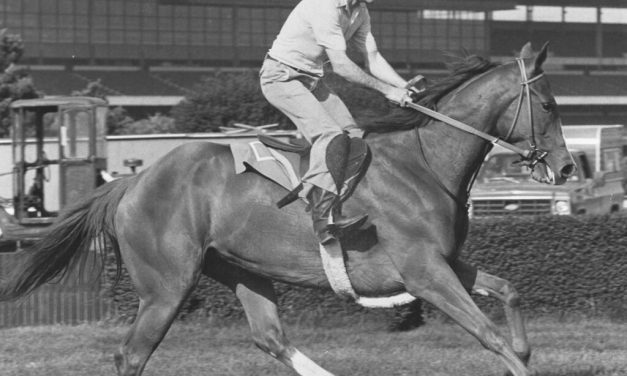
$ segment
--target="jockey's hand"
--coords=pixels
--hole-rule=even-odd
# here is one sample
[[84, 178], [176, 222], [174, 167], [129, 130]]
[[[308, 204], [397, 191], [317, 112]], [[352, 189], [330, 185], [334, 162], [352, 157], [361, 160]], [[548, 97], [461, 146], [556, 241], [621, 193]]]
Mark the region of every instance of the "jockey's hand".
[[389, 100], [394, 103], [399, 105], [401, 107], [405, 107], [407, 103], [412, 102], [412, 92], [406, 89], [393, 87], [388, 92], [385, 96]]

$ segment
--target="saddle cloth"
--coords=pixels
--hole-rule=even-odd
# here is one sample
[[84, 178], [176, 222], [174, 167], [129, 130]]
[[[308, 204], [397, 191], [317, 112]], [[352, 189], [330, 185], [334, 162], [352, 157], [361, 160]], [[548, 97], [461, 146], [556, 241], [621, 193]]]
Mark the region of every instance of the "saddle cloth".
[[246, 143], [234, 143], [230, 145], [231, 151], [233, 155], [235, 166], [235, 172], [238, 174], [251, 170], [253, 170], [280, 185], [290, 191], [300, 184], [301, 173], [305, 172], [302, 166], [301, 156], [296, 153], [275, 150], [268, 147], [260, 141], [256, 140]]

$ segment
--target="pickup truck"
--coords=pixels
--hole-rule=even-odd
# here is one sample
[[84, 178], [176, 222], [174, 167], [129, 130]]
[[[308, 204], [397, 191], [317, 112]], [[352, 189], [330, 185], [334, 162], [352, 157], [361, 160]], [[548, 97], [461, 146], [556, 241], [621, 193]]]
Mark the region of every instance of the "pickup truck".
[[520, 156], [497, 146], [488, 154], [471, 191], [470, 198], [470, 217], [477, 217], [515, 215], [548, 215], [599, 214], [617, 212], [624, 209], [625, 192], [623, 185], [624, 178], [621, 166], [623, 158], [623, 125], [580, 125], [563, 127], [566, 143], [578, 167], [577, 171], [564, 185], [556, 186], [541, 184], [532, 180], [527, 167], [516, 163]]

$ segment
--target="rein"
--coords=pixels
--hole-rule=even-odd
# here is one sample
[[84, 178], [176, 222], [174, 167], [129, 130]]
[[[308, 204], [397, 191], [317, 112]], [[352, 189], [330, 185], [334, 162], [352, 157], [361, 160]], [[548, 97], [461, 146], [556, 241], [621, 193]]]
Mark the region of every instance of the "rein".
[[[528, 78], [523, 59], [516, 59], [522, 76], [521, 89], [515, 116], [505, 139], [488, 134], [462, 122], [418, 104], [410, 102], [405, 103], [405, 107], [409, 107], [426, 115], [463, 131], [477, 136], [485, 140], [510, 150], [518, 154], [522, 157], [522, 163], [532, 168], [547, 156], [547, 152], [539, 150], [536, 145], [532, 114], [531, 97], [531, 90], [530, 85], [544, 76], [544, 72], [529, 80]], [[525, 150], [507, 142], [518, 122], [522, 108], [523, 101], [525, 96], [528, 98], [527, 107], [529, 117], [531, 124], [531, 132], [530, 149]]]
[[[522, 82], [515, 115], [504, 140], [498, 137], [493, 136], [455, 119], [423, 106], [410, 102], [405, 103], [405, 106], [412, 108], [424, 114], [454, 127], [463, 131], [477, 136], [495, 145], [498, 145], [519, 154], [522, 158], [521, 163], [532, 169], [549, 154], [547, 152], [539, 150], [536, 145], [535, 134], [533, 123], [531, 99], [531, 84], [544, 77], [544, 72], [530, 79], [528, 78], [523, 58], [517, 58], [516, 60], [521, 74]], [[530, 149], [525, 150], [507, 142], [514, 130], [518, 122], [522, 108], [525, 95], [527, 98], [527, 109], [531, 125]], [[427, 161], [424, 151], [420, 144], [421, 156], [430, 172], [434, 177], [439, 186], [455, 201], [461, 204], [463, 201], [467, 201], [478, 172], [478, 170], [473, 174], [467, 188], [465, 200], [461, 200], [442, 183]], [[490, 149], [491, 148], [487, 148], [484, 152], [484, 158]], [[418, 133], [418, 142], [421, 143], [421, 139]], [[467, 208], [469, 202], [465, 202]]]

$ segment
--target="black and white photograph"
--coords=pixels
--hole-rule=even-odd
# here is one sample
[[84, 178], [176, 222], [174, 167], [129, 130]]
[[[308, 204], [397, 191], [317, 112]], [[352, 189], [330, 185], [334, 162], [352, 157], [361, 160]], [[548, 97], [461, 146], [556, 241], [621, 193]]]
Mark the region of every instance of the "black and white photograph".
[[627, 0], [0, 0], [0, 376], [627, 376]]

